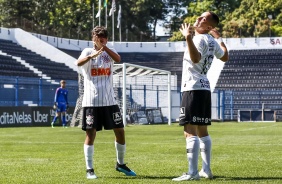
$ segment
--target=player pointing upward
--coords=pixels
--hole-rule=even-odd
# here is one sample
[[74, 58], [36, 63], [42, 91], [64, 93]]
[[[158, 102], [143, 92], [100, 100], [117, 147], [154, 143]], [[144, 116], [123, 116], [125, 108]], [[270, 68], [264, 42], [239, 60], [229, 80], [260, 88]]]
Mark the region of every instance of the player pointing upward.
[[[179, 124], [184, 126], [184, 135], [186, 139], [186, 147], [189, 166], [188, 172], [181, 176], [173, 179], [174, 181], [197, 180], [201, 177], [209, 178], [213, 177], [210, 166], [211, 152], [211, 139], [208, 133], [207, 125], [211, 125], [211, 95], [209, 82], [207, 77], [207, 73], [213, 60], [214, 56], [225, 62], [228, 60], [228, 51], [220, 36], [219, 32], [215, 28], [219, 22], [218, 16], [212, 12], [206, 12], [196, 19], [192, 29], [190, 24], [183, 23], [180, 29], [181, 33], [185, 37], [187, 45], [183, 60], [183, 68], [181, 89], [182, 93], [182, 99], [180, 111]], [[199, 151], [200, 149], [203, 162], [201, 171], [198, 173], [198, 157]], [[194, 38], [192, 35], [195, 33]]]
[[92, 40], [95, 48], [85, 48], [76, 62], [78, 66], [81, 66], [82, 74], [84, 78], [84, 94], [82, 104], [83, 109], [82, 128], [86, 133], [86, 138], [84, 144], [84, 152], [88, 179], [95, 179], [97, 178], [94, 172], [93, 162], [94, 148], [94, 142], [96, 135], [96, 131], [100, 131], [103, 127], [107, 130], [113, 129], [115, 136], [115, 144], [117, 157], [116, 170], [124, 173], [128, 176], [136, 176], [135, 172], [131, 170], [125, 165], [124, 160], [125, 151], [126, 147], [125, 142], [124, 126], [121, 114], [115, 98], [113, 87], [113, 63], [121, 60], [119, 55], [112, 47], [111, 49], [106, 46], [108, 39], [108, 31], [103, 27], [96, 26], [92, 31]]

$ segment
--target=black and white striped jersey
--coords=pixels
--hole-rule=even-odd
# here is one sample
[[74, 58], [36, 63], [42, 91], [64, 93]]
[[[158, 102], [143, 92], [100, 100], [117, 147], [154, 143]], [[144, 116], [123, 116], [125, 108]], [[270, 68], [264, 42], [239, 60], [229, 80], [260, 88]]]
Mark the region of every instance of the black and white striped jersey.
[[[113, 68], [114, 60], [104, 51], [97, 57], [90, 60], [85, 64], [80, 67], [81, 71], [84, 78], [84, 92], [82, 104], [82, 107], [92, 107], [107, 106], [116, 105], [115, 96], [113, 86]], [[94, 48], [85, 48], [80, 55], [79, 59], [87, 56], [95, 52]], [[115, 49], [111, 48], [112, 51], [116, 52]]]

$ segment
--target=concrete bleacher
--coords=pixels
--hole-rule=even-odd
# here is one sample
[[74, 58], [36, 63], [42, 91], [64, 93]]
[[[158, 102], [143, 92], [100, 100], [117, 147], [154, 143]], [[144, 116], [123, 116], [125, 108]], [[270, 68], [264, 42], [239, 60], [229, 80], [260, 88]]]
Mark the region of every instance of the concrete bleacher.
[[[282, 49], [254, 49], [250, 50], [230, 50], [230, 59], [225, 65], [222, 71], [216, 86], [216, 90], [228, 91], [225, 96], [225, 114], [227, 119], [236, 119], [238, 110], [243, 109], [263, 109], [261, 108], [276, 110], [277, 112], [276, 117], [278, 120], [282, 120], [282, 115], [281, 111], [282, 107], [282, 98], [281, 100], [282, 88]], [[233, 111], [233, 117], [231, 117], [231, 111]]]
[[25, 77], [23, 76], [30, 77], [37, 77], [37, 75], [26, 67], [22, 65], [10, 56], [1, 55], [0, 53], [0, 75], [9, 76], [20, 76]]
[[[30, 69], [27, 67], [21, 64], [12, 58], [12, 55], [14, 57], [18, 57], [25, 61], [27, 63], [34, 68], [38, 70], [43, 74], [49, 77], [54, 80], [62, 80], [60, 79], [69, 80], [77, 80], [77, 72], [74, 71], [63, 63], [59, 63], [52, 61], [51, 60], [41, 56], [11, 41], [1, 39], [0, 42], [0, 48], [1, 52], [7, 54], [6, 58], [11, 58], [9, 61], [11, 65], [6, 65], [1, 66], [1, 68], [10, 70], [11, 71], [15, 70], [20, 71], [18, 76], [27, 76], [36, 77], [36, 74]], [[0, 59], [2, 64], [5, 60], [2, 55]], [[14, 72], [9, 72], [13, 75], [15, 75]], [[32, 76], [27, 73], [34, 73]], [[18, 63], [14, 65], [13, 66], [12, 64], [13, 63]], [[37, 77], [40, 77], [40, 75], [38, 76], [37, 74]]]

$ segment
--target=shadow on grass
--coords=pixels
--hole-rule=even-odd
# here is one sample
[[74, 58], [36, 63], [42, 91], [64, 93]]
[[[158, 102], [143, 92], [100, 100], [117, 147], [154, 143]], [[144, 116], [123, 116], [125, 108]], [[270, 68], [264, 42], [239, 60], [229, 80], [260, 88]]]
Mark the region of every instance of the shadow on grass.
[[234, 181], [244, 181], [242, 180], [248, 181], [252, 181], [267, 180], [281, 180], [282, 182], [282, 177], [234, 177], [218, 176], [214, 176], [213, 180], [225, 180], [229, 181], [227, 180]]
[[110, 178], [121, 179], [159, 179], [157, 180], [164, 179], [168, 179], [170, 180], [176, 177], [177, 176], [152, 176], [142, 175], [139, 175], [135, 176], [120, 176], [112, 177]]
[[[218, 176], [214, 176], [212, 180], [211, 181], [217, 180], [232, 181], [252, 181], [269, 180], [277, 181], [281, 180], [282, 182], [282, 177], [234, 177]], [[150, 179], [155, 180], [153, 179], [160, 180], [164, 179], [167, 180], [171, 180], [176, 177], [179, 177], [177, 176], [155, 176], [139, 175], [135, 176], [137, 177], [127, 176], [120, 176], [112, 177], [110, 178], [121, 179], [128, 179], [132, 180], [137, 179]], [[208, 180], [210, 179], [201, 178], [202, 182], [204, 180]]]

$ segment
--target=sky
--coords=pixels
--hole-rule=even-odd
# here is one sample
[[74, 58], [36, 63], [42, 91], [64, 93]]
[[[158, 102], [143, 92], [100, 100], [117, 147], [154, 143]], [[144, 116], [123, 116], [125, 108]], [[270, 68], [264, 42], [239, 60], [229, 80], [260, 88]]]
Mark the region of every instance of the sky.
[[156, 36], [164, 36], [165, 34], [164, 30], [163, 29], [165, 28], [162, 27], [158, 24], [157, 23], [156, 30]]

